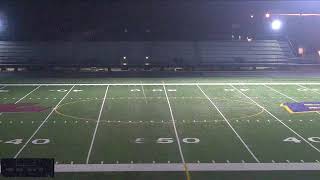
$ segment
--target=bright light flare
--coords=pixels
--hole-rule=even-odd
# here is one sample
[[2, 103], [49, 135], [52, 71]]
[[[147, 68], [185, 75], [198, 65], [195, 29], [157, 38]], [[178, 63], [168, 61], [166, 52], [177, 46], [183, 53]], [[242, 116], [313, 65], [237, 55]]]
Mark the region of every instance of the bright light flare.
[[266, 13], [265, 16], [266, 18], [270, 18], [271, 14], [270, 13]]
[[282, 22], [279, 20], [274, 20], [273, 22], [272, 20], [271, 27], [272, 29], [278, 31], [276, 30], [280, 30], [282, 27]]

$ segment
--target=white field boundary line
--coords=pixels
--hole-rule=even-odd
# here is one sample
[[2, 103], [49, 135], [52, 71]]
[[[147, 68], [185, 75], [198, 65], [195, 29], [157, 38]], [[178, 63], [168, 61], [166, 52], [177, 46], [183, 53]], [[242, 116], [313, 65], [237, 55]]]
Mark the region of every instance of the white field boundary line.
[[[175, 172], [184, 171], [183, 163], [170, 163], [172, 164], [162, 163], [164, 164], [159, 163], [153, 164], [142, 163], [140, 164], [61, 164], [55, 165], [55, 172], [57, 173], [72, 172], [76, 173], [85, 172]], [[194, 172], [199, 171], [254, 171], [320, 171], [320, 163], [188, 163], [189, 170]]]
[[94, 143], [97, 131], [100, 121], [103, 110], [104, 105], [106, 100], [107, 92], [108, 94], [109, 85], [108, 85], [105, 91], [104, 97], [101, 105], [97, 121], [95, 129], [93, 134], [92, 139], [89, 150], [88, 151], [86, 162], [88, 164], [89, 162], [89, 158], [90, 160], [91, 153]]
[[152, 86], [159, 85], [157, 86], [168, 85], [182, 85], [186, 86], [205, 85], [215, 85], [219, 86], [232, 85], [278, 85], [320, 85], [320, 82], [291, 82], [293, 83], [287, 82], [267, 82], [247, 83], [236, 82], [234, 83], [141, 83], [98, 83], [100, 84], [94, 83], [84, 83], [80, 84], [60, 83], [51, 83], [53, 84], [47, 83], [28, 83], [4, 84], [0, 84], [0, 86], [40, 86], [38, 85], [45, 86], [71, 86], [75, 85], [84, 86], [108, 86], [106, 85], [115, 86], [131, 86], [129, 85], [136, 86], [141, 86], [139, 85], [148, 86]]
[[274, 115], [264, 107], [259, 104], [251, 98], [235, 87], [236, 86], [230, 85], [241, 94], [251, 101], [252, 102], [262, 109], [275, 119], [283, 125], [293, 133], [300, 138], [311, 147], [317, 151], [318, 152], [320, 152], [320, 150], [307, 140], [302, 136], [287, 125], [281, 120]]
[[210, 102], [215, 108], [219, 113], [224, 120], [232, 130], [235, 134], [237, 137], [241, 142], [250, 154], [255, 160], [257, 163], [261, 163], [260, 162], [259, 160], [248, 146], [237, 132], [233, 127], [228, 120], [224, 115], [219, 109], [217, 106], [208, 96], [202, 89], [198, 84], [197, 86], [199, 89], [203, 94]]
[[[23, 100], [24, 99], [32, 93], [41, 87], [41, 85], [38, 86], [24, 96], [15, 102], [14, 104], [16, 104]], [[3, 113], [2, 111], [0, 114], [0, 117]], [[1, 87], [0, 89], [2, 89]]]
[[38, 132], [47, 121], [49, 118], [57, 108], [60, 104], [72, 90], [75, 86], [74, 84], [69, 90], [57, 104], [51, 111], [39, 126], [35, 131], [25, 143], [16, 154], [14, 157], [15, 158], [17, 158], [19, 155], [21, 153], [31, 140]]
[[185, 159], [183, 154], [181, 145], [179, 137], [176, 126], [175, 121], [175, 117], [174, 119], [173, 113], [170, 102], [167, 92], [165, 85], [163, 85], [164, 92], [166, 97], [170, 113], [173, 126], [177, 142], [178, 146], [181, 159], [183, 164], [185, 165], [186, 163], [185, 164]]
[[[266, 87], [279, 94], [280, 94], [285, 97], [289, 99], [290, 99], [295, 102], [300, 102], [295, 99], [277, 90], [267, 85], [263, 85]], [[318, 114], [320, 114], [320, 112], [315, 112]]]

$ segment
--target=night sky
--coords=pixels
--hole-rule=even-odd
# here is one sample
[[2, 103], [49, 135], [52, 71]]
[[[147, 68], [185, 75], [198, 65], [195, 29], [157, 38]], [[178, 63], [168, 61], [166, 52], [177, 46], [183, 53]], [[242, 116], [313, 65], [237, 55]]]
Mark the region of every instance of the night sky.
[[[172, 39], [179, 40], [189, 40], [206, 39], [224, 37], [228, 37], [233, 33], [240, 33], [244, 35], [261, 34], [267, 34], [269, 30], [266, 26], [266, 22], [263, 18], [263, 14], [268, 11], [289, 12], [313, 12], [320, 11], [320, 4], [308, 3], [304, 0], [299, 3], [275, 3], [275, 1], [255, 1], [256, 3], [247, 3], [247, 1], [189, 0], [117, 0], [70, 0], [66, 1], [54, 0], [0, 0], [0, 38], [3, 40], [25, 40], [29, 41], [48, 40], [83, 40], [87, 41], [128, 40], [153, 40], [151, 39], [164, 40]], [[319, 32], [320, 23], [319, 19], [295, 19], [287, 22], [286, 32], [292, 36], [297, 37], [307, 33], [313, 39], [319, 37], [316, 32]], [[232, 24], [241, 24], [241, 29], [237, 32], [231, 28]], [[249, 19], [252, 13], [256, 15], [254, 19]]]

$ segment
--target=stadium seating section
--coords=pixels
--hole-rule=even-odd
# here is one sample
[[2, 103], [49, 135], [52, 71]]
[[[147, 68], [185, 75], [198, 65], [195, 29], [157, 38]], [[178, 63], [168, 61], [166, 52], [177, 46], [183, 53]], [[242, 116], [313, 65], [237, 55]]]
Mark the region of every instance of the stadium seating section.
[[279, 63], [288, 62], [289, 59], [294, 57], [293, 51], [287, 41], [270, 40], [240, 41], [236, 40], [234, 41], [149, 41], [107, 42], [16, 42], [0, 42], [0, 64], [32, 64], [85, 65], [95, 65], [118, 66], [124, 61], [129, 65], [143, 65], [147, 63], [154, 65], [169, 65], [178, 66], [209, 65], [221, 63]]

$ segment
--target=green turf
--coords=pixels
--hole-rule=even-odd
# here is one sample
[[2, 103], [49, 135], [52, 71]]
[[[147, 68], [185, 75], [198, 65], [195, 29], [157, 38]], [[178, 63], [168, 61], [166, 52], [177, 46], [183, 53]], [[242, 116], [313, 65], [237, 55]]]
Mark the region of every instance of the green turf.
[[[320, 85], [306, 85], [307, 89], [294, 85], [269, 85], [270, 88], [262, 85], [244, 85], [234, 85], [238, 90], [228, 85], [187, 85], [166, 85], [168, 100], [161, 85], [124, 85], [82, 86], [76, 85], [69, 94], [65, 96], [72, 86], [42, 86], [23, 99], [18, 103], [34, 103], [49, 108], [43, 112], [35, 113], [3, 113], [0, 117], [0, 158], [13, 157], [23, 148], [18, 157], [47, 157], [54, 158], [59, 164], [86, 164], [90, 147], [93, 140], [91, 153], [89, 159], [88, 164], [173, 163], [181, 163], [182, 161], [176, 137], [175, 124], [184, 158], [187, 163], [247, 163], [253, 163], [257, 161], [248, 150], [249, 148], [259, 161], [263, 163], [309, 162], [315, 162], [320, 159], [320, 153], [314, 148], [320, 148], [320, 143], [310, 141], [298, 143], [282, 141], [290, 136], [302, 140], [294, 132], [299, 134], [308, 141], [308, 137], [320, 137], [320, 114], [314, 113], [290, 114], [279, 104], [287, 102], [319, 101]], [[14, 103], [38, 86], [10, 86], [3, 88], [6, 92], [0, 92], [0, 104]], [[228, 179], [229, 175], [214, 173], [191, 172], [191, 179], [213, 179], [217, 177]], [[153, 172], [163, 178], [168, 176], [172, 179], [184, 179], [184, 173], [165, 173]], [[121, 179], [131, 176], [126, 173], [98, 173], [94, 175], [101, 176], [105, 175]], [[148, 179], [152, 173], [132, 173], [128, 174], [139, 179]], [[242, 172], [238, 177], [254, 179], [254, 172], [246, 173]], [[31, 142], [38, 139], [50, 139], [49, 144], [35, 144]], [[61, 100], [60, 104], [38, 131], [37, 129]], [[101, 112], [98, 127], [97, 122], [107, 88], [106, 100]], [[14, 144], [5, 142], [16, 139], [22, 139], [22, 143]], [[186, 143], [185, 139], [199, 140], [199, 143]], [[91, 173], [85, 175], [73, 175], [85, 180]], [[121, 82], [141, 83], [131, 79], [127, 80], [122, 79]], [[59, 178], [69, 178], [70, 174], [59, 174]], [[161, 143], [161, 138], [170, 139], [170, 143]], [[238, 82], [240, 79], [227, 79], [226, 82]], [[218, 109], [206, 98], [202, 91], [208, 96]], [[29, 143], [24, 147], [25, 142], [35, 133]], [[264, 178], [268, 177], [268, 173], [258, 173]], [[265, 82], [264, 79], [255, 79], [254, 82]], [[208, 82], [224, 82], [220, 79]], [[277, 177], [277, 173], [273, 173], [270, 177]], [[146, 83], [152, 83], [152, 79], [148, 79]], [[280, 123], [275, 117], [284, 123], [287, 127]], [[243, 142], [236, 136], [235, 132], [240, 136]], [[255, 103], [263, 106], [266, 110], [259, 107]], [[277, 80], [285, 83], [287, 79]], [[174, 123], [170, 113], [171, 106]], [[281, 176], [285, 177], [286, 173], [282, 172]], [[188, 82], [196, 82], [195, 78]], [[186, 79], [179, 82], [189, 81]], [[225, 120], [220, 113], [224, 114]], [[160, 81], [156, 78], [154, 82]], [[96, 126], [97, 130], [94, 137]], [[310, 177], [315, 175], [311, 173]]]

